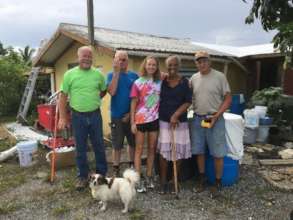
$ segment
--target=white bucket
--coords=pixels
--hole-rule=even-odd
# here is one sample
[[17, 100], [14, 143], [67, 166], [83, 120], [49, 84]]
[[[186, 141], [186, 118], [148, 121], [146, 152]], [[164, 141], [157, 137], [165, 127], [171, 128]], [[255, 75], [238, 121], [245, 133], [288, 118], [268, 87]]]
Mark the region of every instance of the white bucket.
[[254, 108], [257, 113], [260, 119], [261, 118], [265, 118], [267, 111], [267, 106], [255, 106], [255, 108]]
[[37, 151], [37, 141], [22, 141], [17, 144], [17, 149], [19, 158], [19, 162], [21, 167], [27, 167], [32, 165], [32, 157], [33, 153]]
[[245, 109], [243, 115], [244, 113], [245, 123], [245, 127], [252, 128], [257, 128], [259, 125], [259, 117], [257, 111], [254, 110], [256, 109]]

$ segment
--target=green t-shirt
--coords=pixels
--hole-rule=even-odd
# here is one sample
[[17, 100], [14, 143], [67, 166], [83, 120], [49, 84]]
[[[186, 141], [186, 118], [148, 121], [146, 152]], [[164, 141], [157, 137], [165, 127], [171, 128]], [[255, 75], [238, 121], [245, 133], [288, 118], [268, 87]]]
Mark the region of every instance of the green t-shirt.
[[64, 75], [63, 82], [61, 86], [61, 91], [70, 96], [70, 106], [75, 110], [81, 112], [88, 112], [93, 111], [99, 108], [101, 104], [100, 92], [104, 91], [106, 90], [106, 86], [104, 77], [100, 71], [96, 69], [92, 68], [88, 70], [81, 70], [78, 65], [77, 67], [71, 69], [67, 71]]

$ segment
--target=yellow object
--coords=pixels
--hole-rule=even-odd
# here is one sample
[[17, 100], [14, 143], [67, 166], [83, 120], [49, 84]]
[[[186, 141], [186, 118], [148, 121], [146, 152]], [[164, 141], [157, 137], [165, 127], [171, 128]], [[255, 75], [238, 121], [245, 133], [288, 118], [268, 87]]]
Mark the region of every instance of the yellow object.
[[201, 123], [201, 127], [206, 128], [210, 128], [211, 127], [211, 123], [204, 120], [202, 120]]

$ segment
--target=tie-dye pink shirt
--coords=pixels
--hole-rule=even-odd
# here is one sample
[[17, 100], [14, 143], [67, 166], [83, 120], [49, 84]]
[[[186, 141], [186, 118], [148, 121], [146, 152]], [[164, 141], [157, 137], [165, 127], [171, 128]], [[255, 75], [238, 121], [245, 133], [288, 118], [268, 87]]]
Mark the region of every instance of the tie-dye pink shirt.
[[133, 84], [132, 89], [130, 95], [131, 98], [135, 98], [134, 97], [138, 98], [138, 101], [135, 113], [135, 123], [137, 124], [141, 124], [151, 122], [157, 120], [159, 116], [159, 102], [161, 87], [161, 82], [160, 80], [154, 81], [153, 79], [144, 77], [140, 77], [140, 78], [136, 80]]

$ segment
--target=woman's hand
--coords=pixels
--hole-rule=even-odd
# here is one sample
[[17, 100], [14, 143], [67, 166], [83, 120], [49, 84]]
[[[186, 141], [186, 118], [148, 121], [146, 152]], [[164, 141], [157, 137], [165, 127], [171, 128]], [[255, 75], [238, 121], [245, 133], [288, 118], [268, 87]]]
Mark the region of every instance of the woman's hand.
[[133, 134], [136, 134], [137, 130], [136, 124], [132, 124], [131, 126], [131, 130]]
[[178, 117], [175, 113], [171, 116], [170, 121], [170, 123], [172, 128], [176, 128], [177, 127], [179, 123]]
[[121, 120], [123, 121], [121, 122], [128, 123], [130, 119], [130, 113], [126, 113]]
[[57, 125], [58, 130], [64, 130], [67, 126], [67, 122], [66, 118], [60, 118], [58, 121], [58, 127]]

